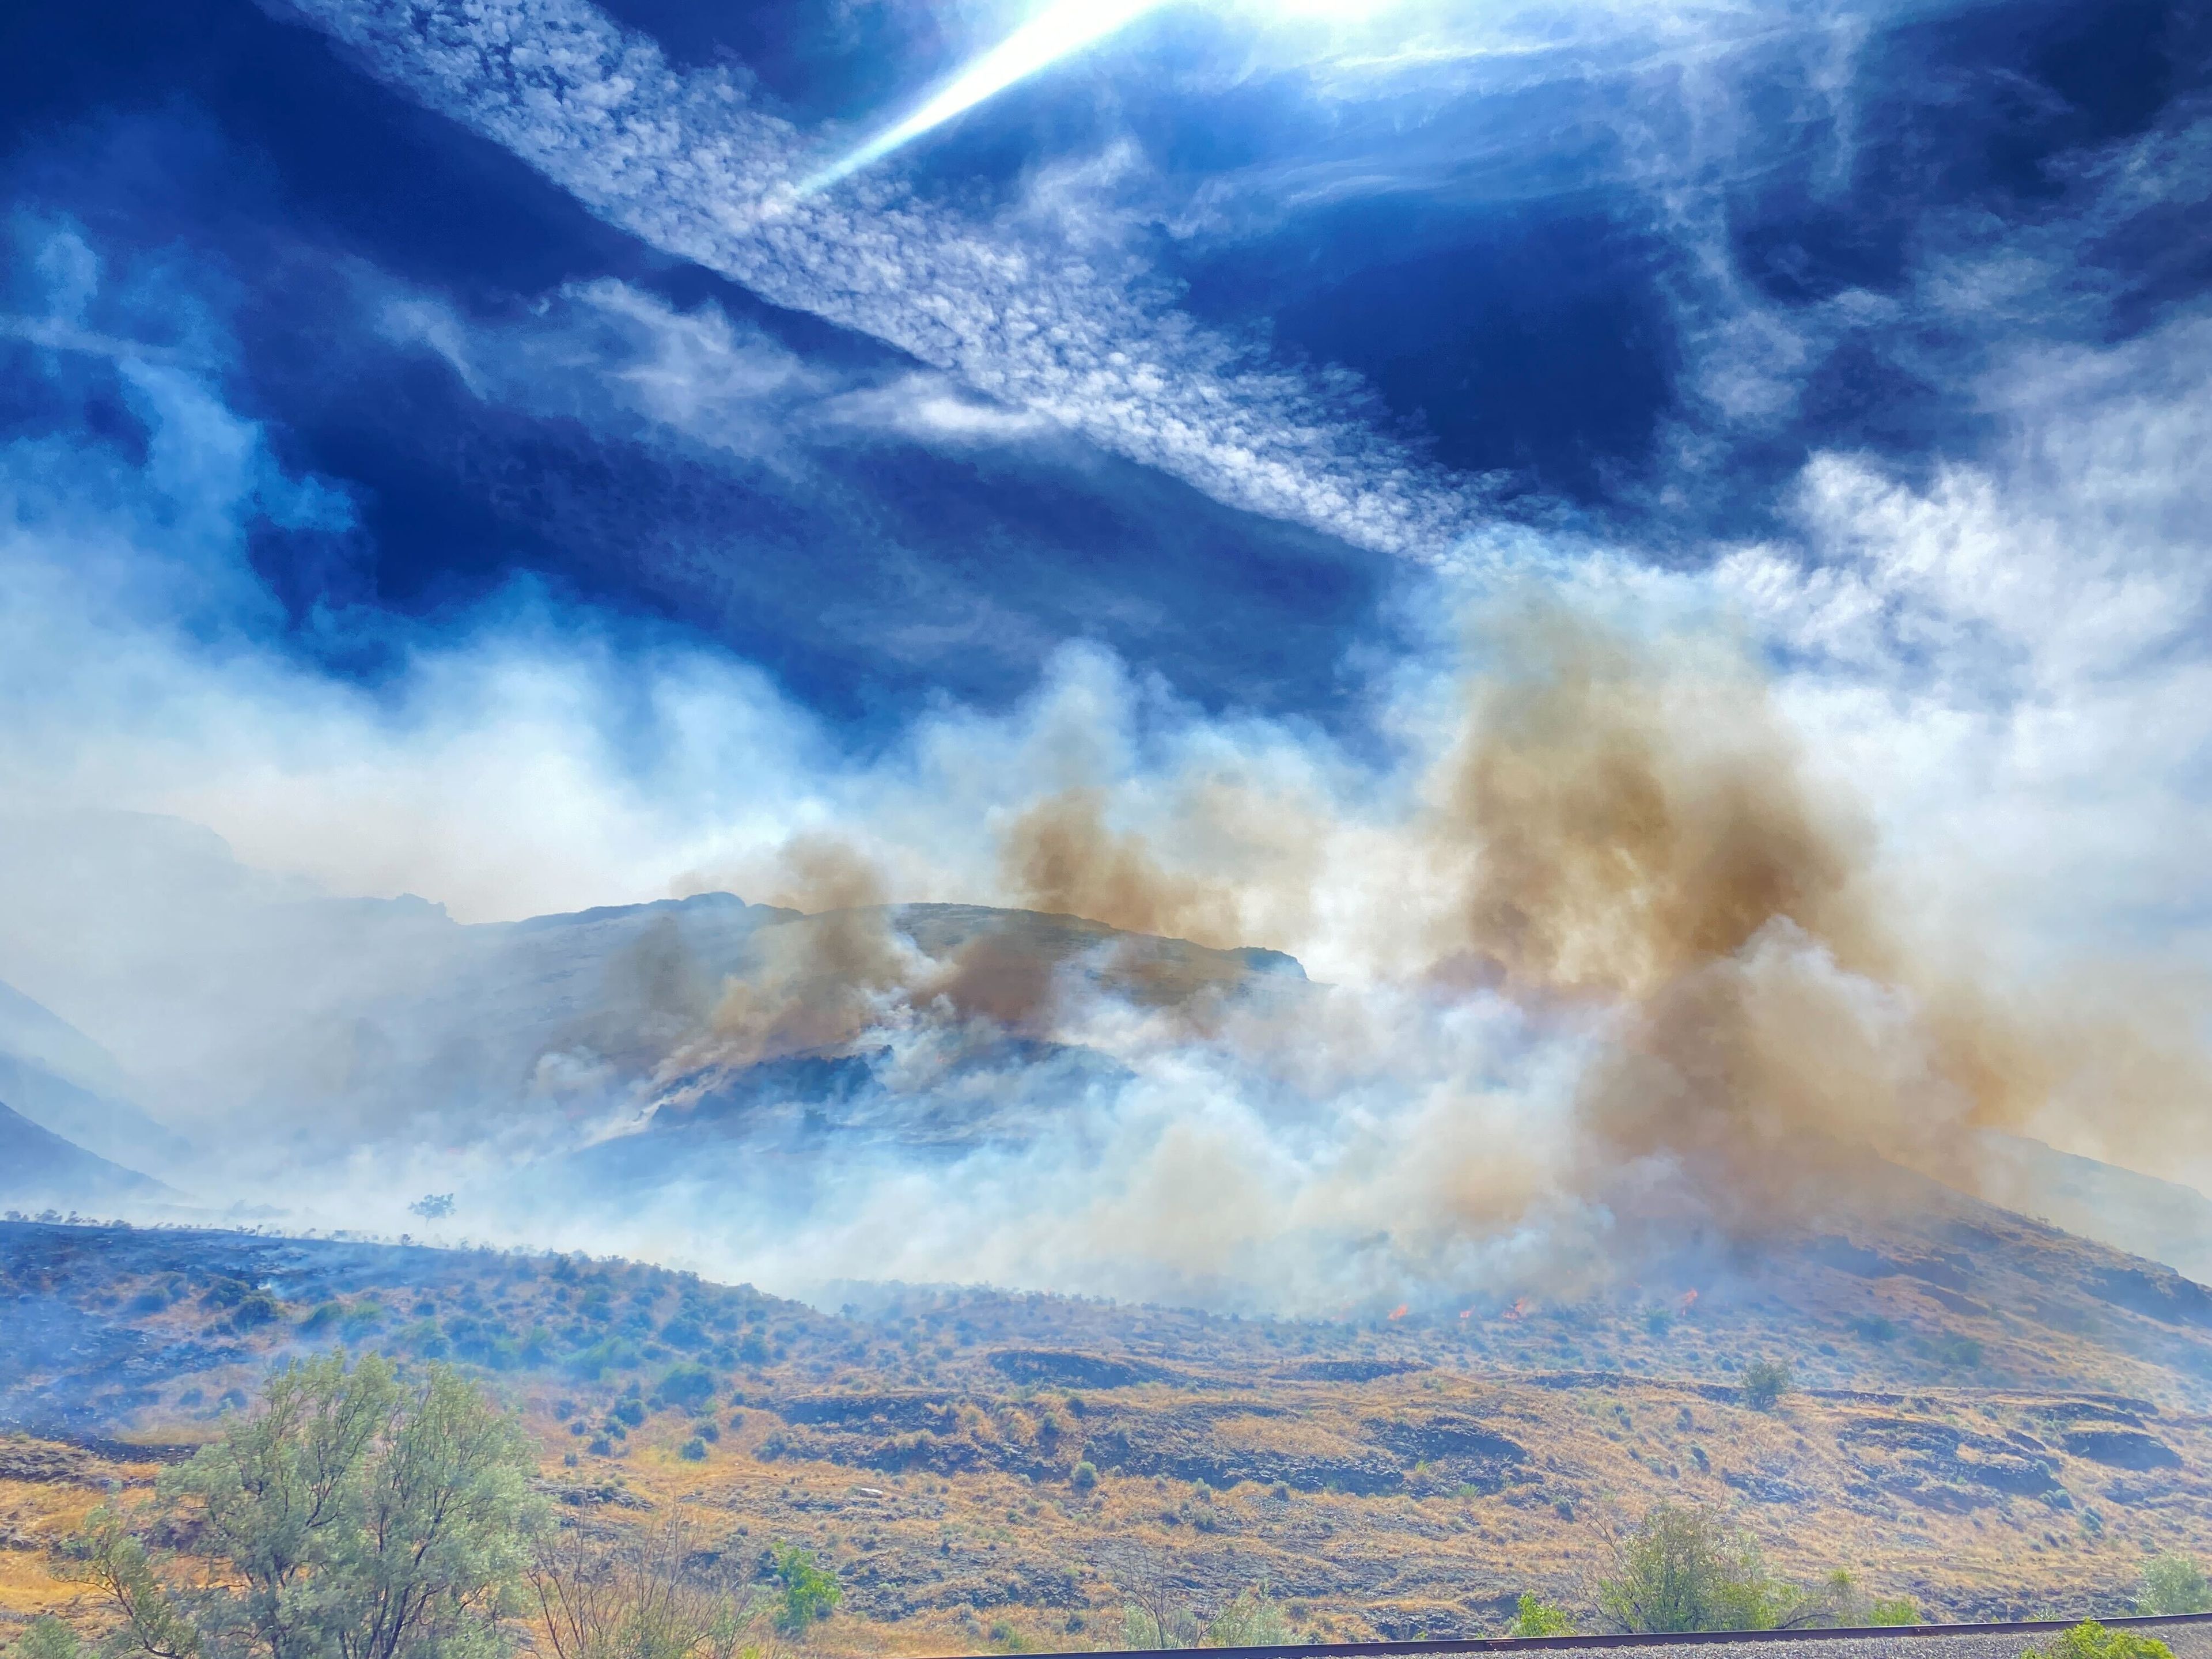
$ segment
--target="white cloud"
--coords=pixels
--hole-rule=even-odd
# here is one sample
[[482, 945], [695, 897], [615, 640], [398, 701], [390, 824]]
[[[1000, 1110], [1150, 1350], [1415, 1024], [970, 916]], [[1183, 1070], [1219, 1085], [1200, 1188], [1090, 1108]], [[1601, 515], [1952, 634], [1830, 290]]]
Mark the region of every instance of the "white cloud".
[[2212, 601], [2212, 478], [2191, 459], [2212, 446], [2212, 323], [2186, 318], [2122, 346], [2029, 350], [1984, 374], [1977, 392], [2000, 433], [1977, 459], [1942, 463], [1916, 481], [1860, 455], [1822, 454], [1805, 469], [1797, 501], [1798, 538], [1739, 550], [1716, 566], [1715, 585], [1787, 659], [1780, 694], [1838, 778], [1862, 794], [1883, 824], [1892, 871], [1924, 900], [1927, 925], [2023, 968], [2107, 955], [2212, 963], [2201, 920], [2212, 893], [2196, 850], [2212, 836], [2212, 656], [2206, 645]]
[[1426, 559], [1442, 558], [1480, 506], [1474, 489], [1382, 435], [1358, 385], [1270, 364], [1167, 307], [1130, 270], [1102, 269], [1098, 248], [1053, 227], [1066, 212], [1013, 210], [994, 224], [974, 224], [865, 175], [826, 195], [797, 200], [791, 188], [823, 159], [801, 133], [756, 107], [738, 79], [720, 70], [678, 73], [649, 40], [623, 29], [582, 0], [494, 0], [466, 6], [410, 0], [294, 0], [295, 8], [417, 99], [498, 141], [607, 219], [657, 246], [732, 278], [767, 298], [889, 342], [994, 401], [1036, 413], [1118, 453], [1165, 471], [1233, 506], [1328, 530], [1360, 545]]

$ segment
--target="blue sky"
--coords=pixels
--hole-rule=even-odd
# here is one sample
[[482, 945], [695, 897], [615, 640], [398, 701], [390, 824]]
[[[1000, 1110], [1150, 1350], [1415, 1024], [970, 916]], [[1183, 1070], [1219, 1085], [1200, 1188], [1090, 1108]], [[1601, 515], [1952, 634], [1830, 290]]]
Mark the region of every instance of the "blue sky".
[[[1164, 4], [826, 190], [796, 189], [1022, 24], [1019, 5], [885, 0], [734, 9], [678, 0], [91, 0], [1, 19], [0, 735], [21, 902], [46, 902], [84, 812], [167, 814], [216, 830], [252, 869], [325, 893], [427, 895], [476, 920], [728, 888], [804, 899], [794, 847], [853, 848], [890, 896], [1033, 902], [997, 848], [1040, 799], [1099, 799], [1106, 832], [1168, 866], [1189, 903], [1109, 917], [1297, 951], [1322, 975], [1396, 972], [1419, 932], [1421, 870], [1389, 826], [1417, 818], [1507, 619], [1540, 597], [1682, 662], [1749, 665], [1744, 708], [1854, 823], [1893, 912], [1974, 971], [2138, 975], [2202, 1024], [2212, 548], [2212, 22], [2183, 3], [1281, 3]], [[0, 975], [94, 1027], [113, 988], [33, 924], [0, 941]]]
[[[2206, 25], [2180, 5], [1371, 7], [1164, 6], [811, 201], [765, 208], [775, 190], [897, 113], [1020, 21], [1006, 5], [725, 9], [685, 6], [116, 3], [12, 16], [0, 130], [12, 219], [11, 309], [190, 355], [194, 382], [265, 447], [268, 465], [349, 503], [341, 526], [246, 508], [234, 555], [255, 603], [229, 615], [264, 650], [365, 685], [522, 607], [757, 665], [806, 714], [878, 741], [936, 698], [1002, 710], [1032, 690], [1055, 649], [1087, 641], [1206, 712], [1307, 719], [1354, 743], [1377, 716], [1376, 678], [1419, 645], [1436, 571], [1491, 570], [1603, 546], [1669, 571], [1711, 567], [1748, 543], [1803, 542], [1807, 469], [1839, 455], [1908, 485], [2002, 451], [2012, 413], [1991, 383], [2033, 354], [2118, 354], [2199, 313], [2212, 260], [2203, 209]], [[60, 349], [19, 326], [0, 413], [13, 440], [130, 463], [148, 440], [114, 359]], [[90, 263], [64, 298], [46, 253], [64, 240]]]
[[[269, 641], [356, 677], [389, 665], [363, 637], [386, 621], [447, 631], [520, 589], [736, 653], [829, 721], [882, 725], [933, 694], [1003, 708], [1066, 640], [1093, 640], [1204, 706], [1358, 724], [1364, 653], [1395, 651], [1409, 574], [1523, 527], [1620, 542], [1673, 568], [1777, 529], [1815, 454], [1863, 454], [1907, 477], [1982, 453], [1997, 425], [1982, 379], [2007, 352], [2124, 346], [2193, 309], [2210, 271], [2200, 206], [2203, 26], [2179, 5], [1468, 9], [1385, 6], [1366, 21], [1176, 5], [1012, 89], [783, 221], [714, 222], [732, 203], [897, 111], [1014, 21], [1006, 8], [515, 7], [477, 19], [388, 7], [320, 1], [305, 7], [100, 5], [12, 18], [3, 125], [20, 310], [40, 309], [26, 251], [66, 229], [101, 266], [91, 307], [146, 337], [197, 337], [211, 388], [289, 472], [321, 478], [354, 503], [346, 530], [250, 526], [252, 570], [284, 613]], [[651, 59], [611, 117], [546, 116], [504, 77], [535, 30]], [[130, 447], [131, 415], [26, 342], [9, 377], [8, 429]], [[1938, 289], [2028, 264], [2027, 289], [1979, 307]], [[554, 75], [571, 112], [617, 72], [599, 62]], [[1160, 385], [1100, 373], [1114, 353], [1158, 369]], [[657, 153], [677, 133], [711, 161]]]

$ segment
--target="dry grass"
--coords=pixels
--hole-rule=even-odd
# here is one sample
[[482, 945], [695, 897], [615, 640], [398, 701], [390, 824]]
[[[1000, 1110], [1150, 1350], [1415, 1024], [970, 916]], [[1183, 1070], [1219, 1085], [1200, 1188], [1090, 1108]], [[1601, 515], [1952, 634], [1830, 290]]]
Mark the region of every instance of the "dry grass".
[[[1308, 1629], [1344, 1638], [1494, 1631], [1523, 1589], [1584, 1606], [1613, 1532], [1663, 1498], [1723, 1505], [1762, 1540], [1777, 1570], [1805, 1579], [1846, 1568], [1867, 1587], [1954, 1618], [2114, 1608], [2151, 1553], [2212, 1554], [2212, 1334], [2142, 1265], [2010, 1218], [1934, 1216], [1923, 1235], [1770, 1251], [1757, 1269], [1698, 1264], [1698, 1285], [1659, 1279], [1608, 1303], [1304, 1325], [985, 1291], [882, 1291], [848, 1318], [641, 1267], [240, 1237], [0, 1228], [9, 1285], [58, 1334], [0, 1363], [0, 1402], [21, 1419], [64, 1405], [94, 1432], [177, 1445], [215, 1433], [226, 1391], [248, 1392], [272, 1359], [337, 1339], [337, 1309], [361, 1312], [353, 1339], [416, 1364], [444, 1347], [529, 1413], [556, 1515], [600, 1529], [682, 1510], [737, 1577], [760, 1578], [772, 1541], [811, 1547], [848, 1586], [847, 1608], [809, 1639], [824, 1652], [920, 1654], [1108, 1644], [1134, 1582], [1163, 1575], [1200, 1609], [1264, 1581]], [[0, 1442], [0, 1611], [17, 1619], [71, 1600], [52, 1551], [113, 1480], [143, 1488], [154, 1466], [65, 1449]], [[597, 1456], [587, 1449], [625, 1392], [645, 1394], [677, 1364], [704, 1364], [716, 1383], [710, 1418], [659, 1408]], [[1767, 1413], [1744, 1406], [1731, 1378], [1756, 1355], [1788, 1358], [1807, 1385]], [[241, 1329], [223, 1298], [242, 1284], [266, 1292], [276, 1316]], [[595, 1344], [613, 1357], [588, 1381], [568, 1356]], [[708, 1419], [719, 1435], [702, 1462], [678, 1454]], [[1088, 1491], [1070, 1479], [1085, 1458], [1103, 1472]]]

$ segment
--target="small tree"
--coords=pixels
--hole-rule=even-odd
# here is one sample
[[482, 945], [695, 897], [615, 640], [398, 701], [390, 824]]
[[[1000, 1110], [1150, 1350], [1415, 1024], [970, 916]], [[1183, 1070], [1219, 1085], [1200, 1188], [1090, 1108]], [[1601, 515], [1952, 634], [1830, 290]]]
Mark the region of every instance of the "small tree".
[[780, 1628], [793, 1635], [802, 1634], [816, 1622], [830, 1616], [842, 1599], [842, 1587], [832, 1572], [818, 1565], [811, 1552], [797, 1546], [775, 1547], [774, 1553], [777, 1575], [782, 1584], [781, 1605], [777, 1621]]
[[1523, 1592], [1519, 1598], [1516, 1613], [1506, 1632], [1509, 1637], [1522, 1638], [1551, 1637], [1574, 1634], [1572, 1617], [1560, 1606], [1545, 1601], [1532, 1592]]
[[2143, 1567], [2139, 1605], [2142, 1613], [2154, 1615], [2193, 1613], [2212, 1611], [2212, 1581], [2197, 1561], [2183, 1556], [2169, 1554], [2153, 1559]]
[[1771, 1362], [1758, 1358], [1744, 1367], [1742, 1387], [1745, 1401], [1753, 1408], [1762, 1411], [1771, 1410], [1792, 1387], [1792, 1375], [1787, 1362]]
[[1121, 1646], [1131, 1650], [1195, 1647], [1200, 1638], [1200, 1627], [1181, 1589], [1148, 1549], [1121, 1549], [1111, 1570], [1125, 1599]]
[[[1807, 1593], [1768, 1576], [1754, 1543], [1718, 1516], [1700, 1508], [1663, 1504], [1653, 1508], [1636, 1530], [1615, 1544], [1615, 1573], [1600, 1581], [1597, 1600], [1602, 1614], [1624, 1632], [1661, 1633], [1806, 1627], [1831, 1621], [1835, 1579], [1824, 1592]], [[1849, 1579], [1839, 1576], [1843, 1589], [1848, 1591]]]
[[342, 1352], [289, 1366], [270, 1378], [258, 1408], [161, 1480], [155, 1504], [164, 1522], [188, 1516], [221, 1571], [198, 1586], [178, 1584], [124, 1515], [104, 1506], [87, 1523], [85, 1575], [122, 1617], [118, 1646], [160, 1659], [191, 1659], [211, 1647], [283, 1659], [441, 1659], [496, 1650], [501, 1619], [512, 1610], [534, 1510], [526, 1486], [535, 1461], [522, 1427], [471, 1383], [441, 1367], [404, 1384], [376, 1355], [349, 1369]]

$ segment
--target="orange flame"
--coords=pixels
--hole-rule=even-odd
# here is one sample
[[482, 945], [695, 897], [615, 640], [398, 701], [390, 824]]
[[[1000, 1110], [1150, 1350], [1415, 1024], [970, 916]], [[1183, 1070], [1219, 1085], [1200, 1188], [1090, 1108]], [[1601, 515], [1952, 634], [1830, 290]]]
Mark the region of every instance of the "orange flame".
[[1397, 1321], [1406, 1316], [1409, 1310], [1409, 1304], [1401, 1304], [1387, 1316], [1392, 1321]]
[[1679, 1305], [1680, 1311], [1686, 1314], [1693, 1307], [1698, 1299], [1699, 1292], [1694, 1288], [1691, 1288], [1681, 1297]]

